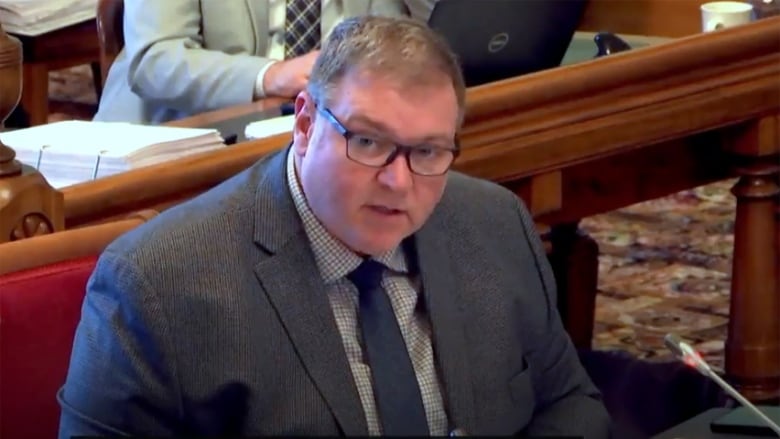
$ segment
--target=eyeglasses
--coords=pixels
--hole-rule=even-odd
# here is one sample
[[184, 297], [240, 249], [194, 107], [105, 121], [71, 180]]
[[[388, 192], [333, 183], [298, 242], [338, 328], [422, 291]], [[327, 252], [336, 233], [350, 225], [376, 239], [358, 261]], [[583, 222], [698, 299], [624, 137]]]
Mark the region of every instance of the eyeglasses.
[[370, 167], [381, 168], [391, 164], [400, 154], [405, 157], [410, 171], [415, 174], [423, 176], [436, 176], [446, 174], [460, 151], [456, 140], [453, 148], [446, 148], [438, 146], [426, 145], [406, 146], [349, 131], [332, 113], [329, 109], [316, 106], [318, 112], [325, 117], [346, 140], [346, 156], [353, 161]]

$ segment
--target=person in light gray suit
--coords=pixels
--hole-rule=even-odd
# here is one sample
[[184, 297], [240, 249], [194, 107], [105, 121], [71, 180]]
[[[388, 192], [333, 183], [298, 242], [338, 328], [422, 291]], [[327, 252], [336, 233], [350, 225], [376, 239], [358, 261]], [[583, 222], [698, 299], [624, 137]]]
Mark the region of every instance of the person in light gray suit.
[[[407, 7], [401, 0], [124, 0], [124, 34], [125, 46], [111, 66], [94, 120], [142, 123], [160, 123], [208, 111], [250, 102], [265, 97], [293, 97], [304, 88], [317, 52], [315, 45], [285, 39], [291, 31], [287, 25], [296, 19], [295, 6], [303, 10], [309, 6], [315, 8], [314, 15], [300, 14], [317, 20], [306, 23], [314, 27], [314, 43], [319, 43], [319, 35], [326, 37], [334, 25], [346, 17], [368, 14], [395, 16], [408, 15]], [[285, 49], [298, 43], [303, 50], [292, 53]]]
[[505, 188], [449, 170], [459, 151], [457, 135], [463, 119], [465, 90], [462, 74], [448, 44], [418, 20], [361, 16], [343, 21], [331, 34], [316, 61], [306, 90], [296, 97], [292, 146], [268, 157], [210, 191], [169, 210], [112, 243], [100, 257], [89, 283], [66, 380], [57, 396], [62, 408], [60, 436], [119, 434], [139, 436], [381, 435], [512, 434], [608, 437], [609, 418], [599, 394], [580, 363], [557, 313], [554, 281], [532, 219], [520, 199]]
[[[406, 0], [405, 3], [409, 11], [410, 16], [413, 18], [421, 21], [427, 23], [437, 2], [441, 0]], [[479, 7], [476, 3], [474, 7]]]

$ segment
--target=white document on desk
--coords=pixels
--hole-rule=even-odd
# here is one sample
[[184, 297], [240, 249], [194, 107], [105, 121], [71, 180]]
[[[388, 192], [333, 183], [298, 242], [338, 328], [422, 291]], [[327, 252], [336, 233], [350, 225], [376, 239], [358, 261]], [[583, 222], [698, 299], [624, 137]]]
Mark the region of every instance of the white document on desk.
[[133, 124], [121, 122], [101, 122], [72, 120], [53, 123], [0, 133], [0, 140], [15, 150], [17, 160], [38, 169], [53, 187], [58, 188], [142, 167], [170, 161], [192, 154], [225, 148], [224, 142], [218, 130]]
[[0, 0], [0, 22], [6, 32], [27, 36], [36, 36], [95, 18], [97, 9], [97, 0]]
[[287, 115], [289, 116], [284, 116], [265, 119], [248, 124], [245, 128], [245, 137], [248, 139], [258, 139], [270, 137], [279, 134], [291, 132], [294, 126], [294, 115]]

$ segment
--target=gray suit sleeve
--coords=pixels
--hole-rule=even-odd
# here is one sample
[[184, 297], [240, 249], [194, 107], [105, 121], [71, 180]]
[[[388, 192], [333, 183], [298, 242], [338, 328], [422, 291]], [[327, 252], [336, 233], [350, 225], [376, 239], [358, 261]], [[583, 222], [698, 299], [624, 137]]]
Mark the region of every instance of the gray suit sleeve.
[[534, 344], [529, 355], [533, 357], [533, 382], [537, 399], [537, 410], [532, 421], [524, 432], [530, 436], [573, 436], [596, 439], [609, 438], [610, 419], [599, 393], [582, 366], [572, 343], [561, 322], [557, 307], [557, 301], [554, 278], [531, 216], [518, 197], [513, 195], [525, 236], [531, 247], [544, 290], [545, 298], [540, 303], [546, 303], [546, 326], [538, 329], [538, 342]]
[[[258, 74], [271, 60], [246, 53], [228, 54], [218, 50], [208, 50], [203, 47], [202, 14], [199, 0], [125, 0], [124, 15], [125, 50], [130, 61], [130, 66], [127, 79], [130, 89], [145, 101], [193, 114], [253, 101], [255, 82]], [[251, 34], [252, 28], [234, 30]]]
[[158, 300], [129, 262], [108, 251], [102, 255], [88, 284], [80, 322], [77, 328], [66, 382], [57, 397], [62, 409], [60, 424], [59, 439], [65, 439], [75, 435], [100, 436], [142, 435], [165, 436], [176, 434], [181, 412], [180, 395], [176, 378], [174, 357], [167, 324]]

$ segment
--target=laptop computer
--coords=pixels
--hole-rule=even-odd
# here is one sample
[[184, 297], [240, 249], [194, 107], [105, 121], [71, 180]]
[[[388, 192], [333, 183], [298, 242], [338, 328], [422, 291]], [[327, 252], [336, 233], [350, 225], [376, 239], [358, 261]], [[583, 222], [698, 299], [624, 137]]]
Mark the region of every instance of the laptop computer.
[[559, 66], [583, 14], [587, 0], [439, 0], [435, 5], [428, 22], [429, 26], [443, 35], [460, 60], [467, 86], [473, 86]]

